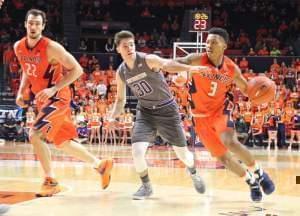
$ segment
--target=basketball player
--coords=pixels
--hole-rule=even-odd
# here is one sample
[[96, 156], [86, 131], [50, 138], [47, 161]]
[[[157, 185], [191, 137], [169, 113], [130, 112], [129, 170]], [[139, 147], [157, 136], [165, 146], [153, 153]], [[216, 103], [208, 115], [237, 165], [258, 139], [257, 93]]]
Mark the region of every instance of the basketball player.
[[83, 74], [82, 69], [73, 56], [64, 49], [60, 44], [45, 37], [42, 34], [46, 24], [46, 16], [44, 12], [36, 9], [32, 9], [27, 12], [25, 20], [25, 26], [27, 33], [25, 37], [15, 43], [14, 49], [23, 71], [22, 78], [16, 101], [17, 105], [22, 107], [26, 107], [23, 97], [23, 93], [30, 87], [35, 96], [38, 112], [36, 119], [29, 133], [31, 143], [33, 144], [34, 150], [40, 160], [45, 176], [45, 180], [40, 191], [36, 196], [51, 196], [60, 191], [60, 187], [54, 177], [53, 169], [51, 163], [50, 151], [45, 141], [53, 142], [55, 146], [67, 153], [83, 161], [90, 163], [102, 177], [102, 189], [107, 188], [110, 182], [110, 175], [113, 161], [109, 159], [101, 161], [90, 153], [81, 145], [73, 140], [77, 136], [76, 129], [71, 119], [71, 112], [70, 107], [71, 93], [68, 86]]
[[[224, 103], [227, 92], [233, 81], [241, 91], [245, 94], [247, 93], [247, 82], [241, 74], [241, 72], [237, 65], [227, 57], [224, 54], [229, 38], [227, 31], [221, 28], [211, 28], [206, 41], [206, 53], [192, 54], [177, 59], [178, 62], [190, 65], [200, 65], [209, 67], [213, 70], [207, 72], [199, 73], [191, 75], [192, 79], [190, 90], [192, 101], [192, 113], [196, 132], [206, 148], [211, 152], [211, 154], [224, 164], [230, 170], [247, 181], [251, 191], [251, 197], [253, 201], [261, 201], [262, 195], [259, 184], [262, 186], [263, 191], [267, 194], [271, 194], [275, 188], [273, 183], [267, 174], [263, 171], [261, 167], [254, 159], [248, 150], [238, 141], [233, 122], [230, 115], [226, 111], [227, 108]], [[250, 168], [252, 168], [257, 178], [249, 171], [242, 166], [237, 159], [233, 157], [232, 152]]]
[[[9, 210], [9, 206], [4, 204], [1, 204], [0, 202], [0, 214], [4, 214], [5, 213]], [[0, 10], [2, 6], [2, 5], [4, 2], [4, 0], [0, 0]]]
[[152, 188], [150, 182], [145, 155], [150, 142], [154, 142], [154, 136], [158, 133], [170, 143], [179, 159], [187, 166], [197, 192], [204, 193], [205, 186], [202, 180], [196, 173], [193, 155], [188, 149], [186, 145], [186, 141], [182, 127], [177, 105], [168, 87], [161, 70], [172, 72], [191, 70], [206, 70], [206, 67], [199, 67], [183, 65], [171, 60], [164, 59], [152, 54], [148, 55], [144, 53], [136, 52], [135, 47], [135, 39], [133, 34], [128, 31], [120, 31], [115, 36], [114, 41], [116, 45], [117, 51], [121, 56], [123, 60], [117, 71], [117, 99], [111, 112], [110, 121], [113, 122], [115, 117], [119, 116], [123, 111], [126, 101], [126, 85], [128, 85], [138, 100], [136, 119], [132, 134], [132, 151], [134, 166], [142, 181], [142, 185], [137, 192], [133, 194], [133, 199], [145, 199], [152, 195]]

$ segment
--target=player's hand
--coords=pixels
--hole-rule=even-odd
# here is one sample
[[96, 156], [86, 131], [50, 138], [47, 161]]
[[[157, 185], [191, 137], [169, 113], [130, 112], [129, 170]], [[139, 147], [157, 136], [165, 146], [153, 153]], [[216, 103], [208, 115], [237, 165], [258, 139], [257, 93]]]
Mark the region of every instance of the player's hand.
[[54, 87], [50, 87], [52, 88], [47, 88], [37, 93], [35, 98], [37, 101], [42, 102], [42, 103], [47, 101], [47, 100], [53, 96], [54, 96], [57, 91], [58, 90]]
[[4, 2], [4, 0], [0, 0], [0, 10]]
[[19, 107], [24, 108], [26, 108], [28, 106], [25, 102], [22, 94], [18, 94], [16, 98], [16, 103]]

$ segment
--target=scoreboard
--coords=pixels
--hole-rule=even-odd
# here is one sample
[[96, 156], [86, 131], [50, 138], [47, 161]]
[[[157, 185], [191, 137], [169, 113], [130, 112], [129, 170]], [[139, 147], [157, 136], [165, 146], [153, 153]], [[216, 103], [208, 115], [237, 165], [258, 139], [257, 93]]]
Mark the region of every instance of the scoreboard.
[[207, 10], [202, 10], [200, 11], [190, 11], [190, 17], [189, 24], [190, 22], [189, 31], [192, 32], [197, 32], [204, 31], [208, 31], [211, 26], [211, 12]]

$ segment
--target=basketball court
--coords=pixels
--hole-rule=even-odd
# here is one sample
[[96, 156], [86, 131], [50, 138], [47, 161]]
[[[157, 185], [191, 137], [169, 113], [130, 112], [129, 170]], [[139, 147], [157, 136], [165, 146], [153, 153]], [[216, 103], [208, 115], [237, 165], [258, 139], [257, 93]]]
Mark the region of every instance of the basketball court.
[[257, 149], [252, 152], [272, 177], [276, 185], [276, 192], [269, 196], [264, 196], [262, 202], [256, 204], [250, 200], [249, 190], [247, 185], [232, 174], [224, 169], [222, 165], [217, 162], [203, 149], [198, 148], [194, 149], [197, 159], [197, 165], [199, 172], [206, 182], [207, 190], [204, 195], [196, 193], [184, 167], [176, 158], [172, 150], [167, 147], [153, 147], [148, 150], [147, 157], [150, 169], [150, 175], [154, 188], [154, 194], [149, 200], [132, 200], [131, 196], [139, 186], [140, 182], [132, 164], [131, 150], [129, 145], [113, 147], [109, 146], [86, 146], [99, 157], [110, 156], [114, 158], [115, 164], [112, 174], [112, 182], [107, 190], [102, 190], [100, 186], [100, 179], [98, 175], [90, 166], [65, 155], [51, 147], [53, 154], [55, 173], [63, 188], [62, 192], [52, 197], [46, 198], [35, 198], [34, 193], [39, 189], [42, 179], [42, 171], [33, 154], [32, 146], [28, 144], [16, 143], [8, 143], [0, 147], [0, 166], [0, 202], [11, 204], [11, 210], [5, 215], [14, 216], [33, 216], [42, 215], [46, 216], [61, 215], [67, 216], [96, 215], [112, 216], [117, 215], [139, 215], [143, 216], [152, 215], [181, 215], [261, 215], [298, 216], [300, 212], [300, 185], [296, 183], [296, 176], [300, 174], [300, 153], [296, 150], [291, 152]]

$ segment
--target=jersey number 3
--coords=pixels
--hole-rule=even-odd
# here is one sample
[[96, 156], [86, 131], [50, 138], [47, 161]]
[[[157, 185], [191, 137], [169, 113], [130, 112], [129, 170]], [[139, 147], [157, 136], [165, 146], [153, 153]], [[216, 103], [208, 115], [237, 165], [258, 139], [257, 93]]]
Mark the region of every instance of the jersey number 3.
[[218, 84], [217, 82], [212, 81], [210, 86], [210, 90], [208, 94], [210, 96], [215, 96], [217, 90]]

